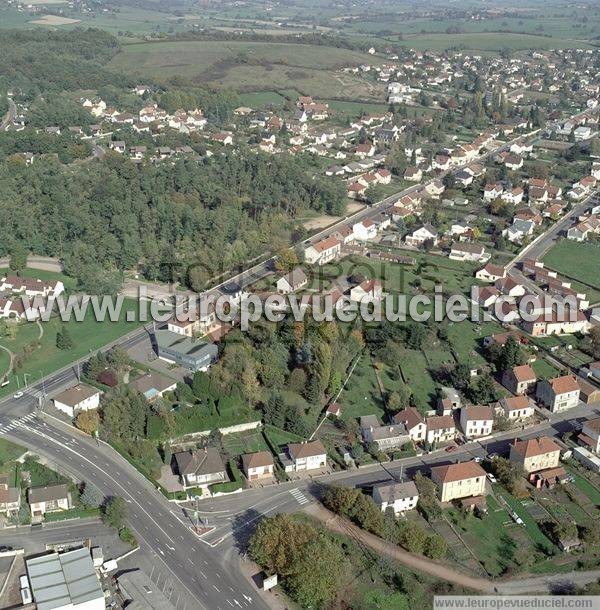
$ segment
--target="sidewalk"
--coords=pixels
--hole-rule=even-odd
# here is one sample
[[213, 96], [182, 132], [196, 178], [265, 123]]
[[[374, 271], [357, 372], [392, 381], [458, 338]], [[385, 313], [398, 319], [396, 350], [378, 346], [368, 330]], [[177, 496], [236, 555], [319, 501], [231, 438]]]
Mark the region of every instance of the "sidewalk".
[[239, 559], [239, 569], [256, 593], [272, 610], [290, 610], [290, 603], [282, 593], [276, 589], [265, 591], [261, 588], [262, 584], [262, 571], [257, 564], [248, 559], [245, 560]]

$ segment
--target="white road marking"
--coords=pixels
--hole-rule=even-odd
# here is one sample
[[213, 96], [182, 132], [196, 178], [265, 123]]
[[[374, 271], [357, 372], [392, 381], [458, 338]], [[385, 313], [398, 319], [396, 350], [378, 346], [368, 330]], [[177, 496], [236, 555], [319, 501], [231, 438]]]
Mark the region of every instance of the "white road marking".
[[291, 490], [290, 489], [290, 493], [298, 502], [301, 505], [308, 503], [309, 501], [304, 495], [298, 488], [296, 488]]

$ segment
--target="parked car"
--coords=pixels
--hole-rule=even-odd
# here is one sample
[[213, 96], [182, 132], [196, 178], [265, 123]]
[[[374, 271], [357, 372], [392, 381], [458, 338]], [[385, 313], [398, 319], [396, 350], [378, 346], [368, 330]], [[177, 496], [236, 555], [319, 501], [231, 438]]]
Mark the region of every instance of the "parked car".
[[451, 452], [456, 450], [457, 448], [456, 446], [452, 445], [453, 446], [449, 446], [444, 450], [447, 452]]
[[491, 473], [487, 473], [487, 476], [488, 480], [492, 483], [496, 483], [497, 481], [496, 477]]
[[13, 399], [17, 399], [21, 398], [24, 394], [21, 390], [13, 395]]

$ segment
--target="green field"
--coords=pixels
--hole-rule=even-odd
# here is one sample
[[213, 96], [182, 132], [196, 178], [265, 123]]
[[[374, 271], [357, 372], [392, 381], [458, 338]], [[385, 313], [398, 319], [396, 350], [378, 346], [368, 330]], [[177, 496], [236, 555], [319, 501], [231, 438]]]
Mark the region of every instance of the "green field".
[[460, 362], [466, 362], [478, 366], [482, 366], [487, 362], [483, 355], [482, 339], [496, 333], [502, 332], [502, 328], [497, 322], [485, 322], [481, 324], [474, 323], [468, 320], [462, 322], [450, 323], [448, 326], [448, 341], [452, 346]]
[[225, 435], [222, 438], [222, 444], [224, 449], [232, 456], [238, 456], [247, 453], [251, 453], [259, 451], [270, 451], [261, 433], [260, 429], [244, 432]]
[[264, 425], [264, 433], [275, 447], [279, 448], [289, 443], [295, 443], [305, 441], [302, 437], [268, 424]]
[[[600, 260], [600, 245], [584, 242], [580, 243], [565, 239], [553, 246], [543, 259], [544, 263], [549, 267], [569, 278], [576, 280], [593, 287], [600, 292], [600, 280], [598, 272], [598, 264]], [[585, 287], [592, 303], [594, 298], [597, 293]]]
[[345, 419], [355, 419], [365, 415], [375, 414], [381, 418], [384, 413], [384, 406], [383, 402], [371, 360], [367, 356], [363, 356], [357, 364], [347, 384], [338, 401], [342, 406], [343, 410], [342, 417]]
[[593, 48], [590, 44], [578, 40], [570, 39], [553, 38], [523, 33], [483, 32], [474, 32], [472, 33], [450, 34], [443, 33], [437, 34], [423, 34], [406, 36], [398, 43], [416, 50], [434, 50], [441, 51], [459, 46], [472, 50], [490, 51], [497, 52], [507, 48], [514, 51], [532, 49], [542, 50], [560, 48]]
[[337, 68], [366, 62], [373, 63], [373, 57], [360, 52], [339, 48], [302, 44], [230, 41], [170, 41], [166, 42], [150, 42], [126, 45], [108, 66], [115, 70], [159, 78], [169, 78], [178, 74], [206, 82], [217, 82], [225, 86], [233, 87], [242, 92], [261, 91], [269, 92], [290, 89], [296, 89], [319, 98], [325, 98], [332, 95], [349, 98], [380, 96], [369, 92], [371, 88], [359, 77], [337, 73]]
[[549, 379], [558, 376], [561, 372], [544, 358], [540, 357], [531, 365], [538, 379]]
[[239, 96], [242, 105], [255, 109], [263, 108], [269, 106], [279, 109], [283, 107], [286, 100], [282, 95], [274, 91], [266, 91], [264, 92], [259, 92], [242, 94]]
[[[54, 317], [49, 321], [38, 324], [34, 323], [21, 323], [17, 326], [14, 338], [8, 336], [0, 337], [0, 343], [12, 351], [17, 357], [21, 356], [22, 365], [16, 368], [9, 377], [10, 384], [0, 389], [0, 397], [14, 392], [25, 385], [25, 379], [29, 385], [42, 377], [62, 368], [130, 332], [138, 327], [139, 323], [126, 321], [127, 310], [137, 312], [137, 301], [125, 298], [119, 321], [113, 322], [97, 322], [89, 311], [82, 323], [73, 319], [65, 324], [72, 339], [73, 347], [69, 350], [61, 350], [56, 347], [56, 337], [63, 324], [59, 318]], [[26, 356], [23, 352], [31, 345], [31, 351]], [[40, 334], [43, 329], [43, 334], [40, 339]]]
[[7, 464], [15, 460], [25, 453], [27, 450], [20, 446], [6, 440], [0, 437], [0, 470]]
[[513, 536], [517, 527], [511, 519], [506, 510], [501, 507], [493, 496], [489, 495], [487, 499], [488, 513], [480, 518], [473, 515], [462, 516], [456, 508], [452, 508], [447, 511], [451, 519], [461, 531], [461, 536], [467, 545], [474, 553], [488, 574], [494, 577], [502, 575], [506, 570], [516, 566], [513, 557], [516, 543]]

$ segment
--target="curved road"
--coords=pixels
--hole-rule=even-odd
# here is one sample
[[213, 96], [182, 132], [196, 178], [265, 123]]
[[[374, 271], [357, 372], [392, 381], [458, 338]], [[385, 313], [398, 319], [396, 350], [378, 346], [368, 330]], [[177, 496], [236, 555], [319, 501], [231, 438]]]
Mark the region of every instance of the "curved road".
[[39, 417], [30, 418], [19, 423], [0, 417], [0, 431], [11, 441], [32, 448], [62, 470], [79, 480], [93, 482], [104, 494], [123, 497], [128, 504], [128, 522], [143, 550], [151, 559], [160, 574], [168, 574], [181, 593], [179, 608], [197, 608], [203, 610], [224, 610], [232, 607], [262, 609], [267, 607], [245, 579], [238, 576], [237, 557], [225, 557], [220, 552], [201, 542], [190, 529], [190, 524], [176, 505], [167, 501], [147, 480], [109, 447], [60, 424], [50, 425]]

